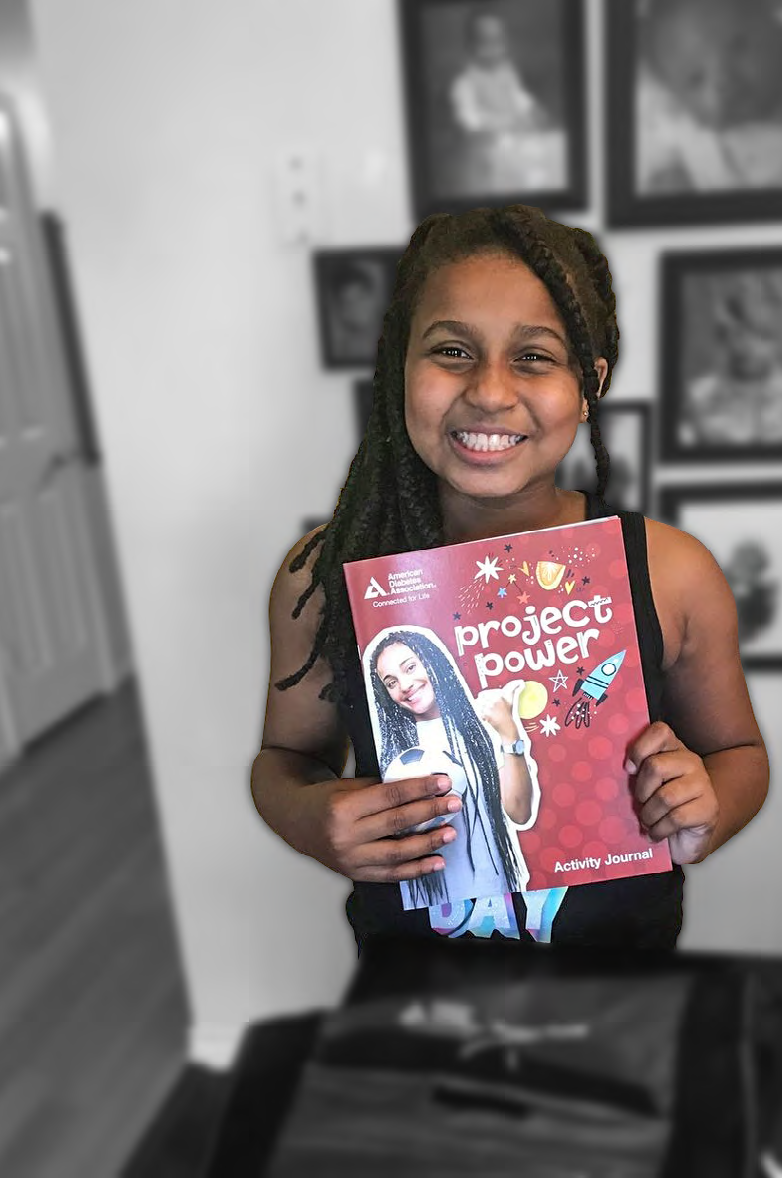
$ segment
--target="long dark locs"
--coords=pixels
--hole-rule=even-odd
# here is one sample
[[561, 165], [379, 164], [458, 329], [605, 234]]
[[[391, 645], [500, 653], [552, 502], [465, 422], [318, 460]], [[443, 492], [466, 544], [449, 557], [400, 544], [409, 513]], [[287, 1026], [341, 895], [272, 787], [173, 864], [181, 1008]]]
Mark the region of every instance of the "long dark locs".
[[392, 299], [384, 317], [373, 383], [373, 403], [368, 423], [330, 522], [312, 535], [288, 567], [292, 573], [305, 566], [315, 548], [310, 581], [291, 614], [296, 619], [316, 588], [322, 587], [324, 600], [310, 655], [298, 670], [274, 684], [281, 691], [299, 682], [321, 656], [328, 662], [333, 678], [321, 689], [320, 697], [352, 706], [346, 664], [356, 657], [356, 640], [342, 566], [344, 562], [434, 547], [445, 543], [436, 477], [414, 450], [405, 426], [404, 369], [411, 319], [428, 276], [438, 267], [480, 253], [501, 251], [521, 259], [546, 285], [563, 319], [570, 346], [580, 368], [589, 414], [592, 446], [596, 455], [598, 496], [604, 493], [610, 466], [598, 424], [598, 378], [593, 359], [602, 355], [609, 365], [601, 393], [607, 392], [619, 350], [615, 303], [608, 264], [590, 233], [549, 220], [540, 210], [519, 204], [497, 209], [479, 208], [457, 215], [434, 213], [417, 226], [398, 265]]
[[[463, 766], [468, 784], [468, 794], [463, 809], [466, 833], [466, 851], [474, 872], [473, 836], [484, 837], [492, 860], [498, 854], [511, 891], [519, 884], [518, 864], [504, 816], [497, 760], [491, 739], [470, 701], [449, 657], [427, 635], [403, 629], [390, 632], [374, 648], [370, 661], [370, 673], [381, 738], [380, 765], [381, 775], [399, 753], [418, 744], [417, 726], [412, 714], [393, 700], [377, 672], [377, 662], [381, 652], [391, 645], [402, 644], [410, 648], [421, 662], [432, 686], [447, 736], [451, 755]], [[447, 880], [436, 872], [408, 882], [414, 896], [426, 901], [427, 906], [448, 901]], [[485, 831], [479, 803], [482, 792], [489, 817], [490, 833]]]

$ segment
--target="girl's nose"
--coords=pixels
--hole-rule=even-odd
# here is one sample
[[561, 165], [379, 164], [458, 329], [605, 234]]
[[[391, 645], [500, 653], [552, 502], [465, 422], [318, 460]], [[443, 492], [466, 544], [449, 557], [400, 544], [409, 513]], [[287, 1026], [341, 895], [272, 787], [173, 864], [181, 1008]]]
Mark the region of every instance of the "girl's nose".
[[488, 412], [495, 412], [511, 408], [516, 404], [518, 397], [514, 374], [503, 361], [487, 362], [475, 368], [473, 377], [465, 392], [465, 399], [474, 406]]

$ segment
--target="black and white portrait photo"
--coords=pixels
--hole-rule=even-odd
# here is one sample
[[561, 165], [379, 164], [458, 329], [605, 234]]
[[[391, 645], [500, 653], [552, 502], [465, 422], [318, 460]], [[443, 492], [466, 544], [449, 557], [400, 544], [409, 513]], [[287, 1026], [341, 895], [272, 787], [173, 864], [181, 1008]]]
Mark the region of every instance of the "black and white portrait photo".
[[378, 340], [382, 330], [382, 319], [391, 296], [397, 263], [401, 250], [382, 248], [319, 249], [313, 253], [314, 276], [319, 319], [322, 363], [326, 369], [359, 367], [375, 369]]
[[[647, 402], [627, 401], [612, 405], [600, 403], [598, 413], [601, 434], [610, 458], [610, 473], [605, 495], [606, 500], [613, 507], [643, 512], [649, 511], [649, 496], [651, 447], [650, 432], [650, 406]], [[596, 467], [594, 451], [591, 444], [589, 424], [583, 423], [578, 426], [576, 438], [570, 451], [558, 468], [557, 485], [566, 490], [594, 491], [596, 487]]]
[[614, 224], [666, 224], [777, 218], [782, 192], [782, 5], [779, 0], [609, 0], [608, 136], [611, 219]]
[[415, 220], [435, 211], [456, 212], [483, 204], [503, 204], [515, 201], [561, 207], [583, 207], [585, 186], [583, 42], [581, 6], [566, 0], [444, 0], [399, 0], [402, 25], [408, 144]]
[[782, 249], [772, 249], [669, 254], [662, 257], [662, 300], [660, 352], [661, 456], [667, 461], [739, 461], [782, 458]]
[[737, 486], [691, 484], [665, 487], [659, 491], [660, 518], [692, 534], [708, 547], [721, 567], [733, 591], [737, 609], [739, 644], [745, 669], [782, 669], [782, 550], [778, 541], [782, 531], [782, 483], [775, 486], [744, 484]]

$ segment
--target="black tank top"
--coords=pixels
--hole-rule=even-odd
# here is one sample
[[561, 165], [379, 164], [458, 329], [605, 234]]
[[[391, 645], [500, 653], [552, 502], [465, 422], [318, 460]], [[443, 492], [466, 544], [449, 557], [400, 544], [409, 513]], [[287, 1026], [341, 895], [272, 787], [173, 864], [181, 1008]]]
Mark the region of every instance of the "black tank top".
[[[614, 946], [665, 949], [673, 948], [681, 930], [684, 872], [676, 865], [673, 871], [569, 887], [552, 927], [551, 942], [557, 944], [588, 946]], [[666, 719], [663, 709], [663, 636], [652, 595], [647, 556], [645, 519], [641, 513], [614, 509], [593, 494], [587, 493], [587, 520], [617, 514], [621, 521], [650, 720]], [[376, 935], [441, 937], [431, 926], [428, 909], [403, 910], [399, 884], [355, 882], [345, 909], [360, 951], [366, 938]], [[355, 776], [380, 776], [358, 651], [354, 652], [347, 665], [348, 699], [338, 706], [355, 752]], [[523, 895], [515, 892], [512, 897], [521, 940], [533, 941], [526, 929], [527, 917]]]

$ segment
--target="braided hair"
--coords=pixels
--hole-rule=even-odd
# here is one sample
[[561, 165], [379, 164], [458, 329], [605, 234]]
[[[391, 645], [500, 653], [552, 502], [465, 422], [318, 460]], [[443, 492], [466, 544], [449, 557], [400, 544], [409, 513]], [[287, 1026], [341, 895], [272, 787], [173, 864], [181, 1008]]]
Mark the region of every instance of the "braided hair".
[[[409, 630], [396, 630], [386, 634], [374, 648], [368, 663], [381, 738], [380, 767], [382, 776], [390, 763], [400, 753], [418, 744], [417, 726], [413, 715], [392, 698], [377, 672], [378, 659], [386, 648], [395, 644], [405, 645], [415, 653], [429, 678], [446, 732], [451, 755], [465, 770], [467, 789], [464, 805], [467, 855], [474, 872], [473, 837], [484, 837], [492, 858], [494, 848], [498, 852], [509, 890], [518, 890], [518, 865], [504, 816], [497, 760], [489, 733], [478, 717], [450, 658], [425, 634]], [[449, 901], [447, 894], [443, 894], [444, 877], [434, 873], [409, 882], [414, 894], [428, 906]], [[489, 818], [490, 834], [485, 830], [479, 806], [481, 792], [484, 798]]]
[[437, 478], [414, 450], [405, 425], [404, 368], [411, 321], [429, 275], [440, 266], [478, 254], [500, 250], [523, 261], [546, 286], [563, 319], [570, 344], [580, 366], [597, 469], [597, 495], [603, 496], [609, 473], [609, 461], [598, 424], [599, 377], [593, 359], [603, 355], [608, 365], [601, 393], [606, 393], [619, 352], [614, 292], [607, 262], [590, 233], [552, 221], [536, 208], [518, 204], [497, 208], [477, 208], [458, 215], [435, 213], [421, 221], [398, 264], [391, 301], [384, 316], [373, 383], [373, 402], [365, 434], [353, 459], [331, 520], [309, 538], [288, 566], [291, 573], [303, 568], [317, 546], [309, 582], [291, 614], [296, 619], [319, 585], [326, 596], [310, 655], [299, 669], [274, 684], [281, 691], [299, 682], [321, 656], [329, 663], [333, 678], [322, 687], [319, 697], [352, 706], [346, 662], [355, 657], [356, 640], [342, 566], [344, 562], [435, 547], [445, 544]]

